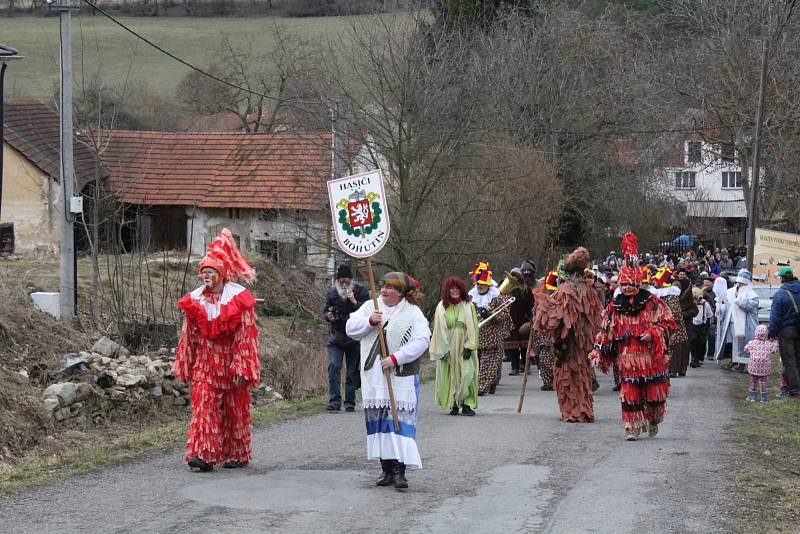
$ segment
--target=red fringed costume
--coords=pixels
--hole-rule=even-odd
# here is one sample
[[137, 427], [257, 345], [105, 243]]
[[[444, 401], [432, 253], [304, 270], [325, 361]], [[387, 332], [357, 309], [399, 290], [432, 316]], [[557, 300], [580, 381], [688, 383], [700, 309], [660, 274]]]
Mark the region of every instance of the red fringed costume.
[[592, 349], [594, 337], [602, 310], [602, 303], [591, 282], [584, 277], [583, 273], [589, 261], [589, 253], [585, 248], [579, 247], [565, 259], [564, 269], [568, 274], [551, 295], [537, 294], [534, 327], [537, 331], [549, 334], [553, 344], [556, 360], [553, 370], [553, 386], [556, 391], [562, 421], [573, 422], [593, 422], [592, 370], [587, 356]]
[[[595, 339], [595, 348], [590, 356], [606, 374], [614, 363], [618, 370], [621, 384], [620, 395], [623, 422], [626, 433], [636, 437], [651, 424], [656, 425], [662, 421], [666, 410], [666, 402], [669, 390], [669, 358], [667, 353], [668, 333], [677, 326], [670, 309], [659, 297], [643, 289], [639, 289], [634, 295], [627, 296], [620, 294], [608, 304], [601, 322], [601, 328]], [[620, 284], [638, 285], [642, 274], [634, 268], [624, 267], [620, 273]], [[640, 340], [644, 334], [649, 334], [651, 339], [647, 341]]]
[[185, 315], [174, 366], [175, 376], [186, 383], [191, 382], [192, 417], [188, 430], [186, 459], [198, 458], [211, 464], [236, 461], [245, 464], [251, 460], [251, 421], [249, 388], [258, 385], [260, 378], [259, 337], [254, 309], [256, 302], [249, 290], [234, 282], [240, 278], [251, 283], [255, 277], [255, 272], [241, 255], [229, 231], [225, 228], [211, 245], [198, 270], [210, 267], [218, 271], [225, 282], [220, 293], [213, 293], [208, 286], [202, 286], [183, 297], [178, 303]]

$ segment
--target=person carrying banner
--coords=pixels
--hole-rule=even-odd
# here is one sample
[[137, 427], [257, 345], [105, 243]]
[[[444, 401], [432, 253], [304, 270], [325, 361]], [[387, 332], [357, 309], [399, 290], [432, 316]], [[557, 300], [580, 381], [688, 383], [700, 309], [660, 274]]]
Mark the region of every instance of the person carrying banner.
[[[390, 272], [383, 276], [377, 310], [371, 299], [350, 315], [346, 325], [346, 335], [360, 342], [361, 387], [367, 434], [367, 455], [369, 460], [380, 459], [383, 474], [377, 482], [378, 486], [393, 486], [398, 489], [407, 488], [406, 467], [421, 468], [422, 464], [416, 441], [416, 423], [418, 410], [420, 381], [419, 376], [420, 358], [429, 346], [430, 331], [427, 320], [414, 300], [419, 294], [417, 285], [411, 277], [401, 272]], [[391, 411], [391, 403], [387, 380], [391, 380], [391, 384], [399, 422], [399, 430], [395, 428]], [[383, 326], [389, 356], [381, 360], [378, 329]], [[384, 368], [391, 371], [388, 375], [384, 373]]]

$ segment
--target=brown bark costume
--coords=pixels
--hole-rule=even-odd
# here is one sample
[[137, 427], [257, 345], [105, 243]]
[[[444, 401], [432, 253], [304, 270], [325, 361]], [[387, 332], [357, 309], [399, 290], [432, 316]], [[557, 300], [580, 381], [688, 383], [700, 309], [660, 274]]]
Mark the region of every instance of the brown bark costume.
[[566, 258], [564, 266], [567, 276], [553, 293], [538, 299], [534, 327], [537, 331], [548, 333], [552, 339], [557, 361], [554, 368], [554, 384], [561, 413], [561, 420], [569, 422], [593, 422], [592, 370], [587, 357], [593, 347], [594, 337], [598, 327], [602, 310], [602, 304], [590, 281], [585, 278], [583, 273], [589, 261], [589, 252], [580, 246]]

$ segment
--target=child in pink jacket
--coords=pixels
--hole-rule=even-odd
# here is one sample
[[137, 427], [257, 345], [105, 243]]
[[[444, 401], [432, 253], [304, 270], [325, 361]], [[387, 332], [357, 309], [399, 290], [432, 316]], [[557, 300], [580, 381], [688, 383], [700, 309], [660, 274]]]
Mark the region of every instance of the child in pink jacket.
[[756, 401], [756, 385], [758, 384], [762, 401], [768, 401], [767, 388], [767, 379], [770, 374], [772, 369], [771, 358], [771, 354], [778, 351], [778, 340], [767, 340], [768, 329], [766, 325], [759, 325], [756, 329], [754, 339], [747, 343], [744, 349], [749, 355], [749, 361], [747, 365], [747, 369], [751, 379], [751, 384], [747, 401]]

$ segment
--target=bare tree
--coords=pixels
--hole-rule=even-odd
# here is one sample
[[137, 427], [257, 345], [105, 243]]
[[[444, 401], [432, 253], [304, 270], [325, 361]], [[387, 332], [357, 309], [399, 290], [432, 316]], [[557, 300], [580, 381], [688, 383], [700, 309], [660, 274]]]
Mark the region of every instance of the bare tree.
[[393, 235], [379, 259], [384, 266], [435, 279], [449, 273], [465, 273], [480, 257], [491, 258], [508, 267], [508, 262], [518, 262], [520, 255], [533, 255], [543, 250], [550, 226], [558, 218], [563, 190], [548, 161], [535, 148], [519, 143], [496, 128], [484, 96], [496, 93], [495, 56], [483, 57], [489, 50], [467, 35], [446, 35], [425, 24], [425, 11], [413, 11], [407, 14], [358, 19], [351, 24], [347, 47], [337, 43], [324, 58], [325, 72], [317, 79], [320, 100], [333, 95], [341, 99], [347, 138], [364, 148], [368, 166], [383, 168], [386, 176]]
[[207, 71], [231, 84], [223, 84], [196, 71], [190, 72], [179, 84], [177, 97], [186, 110], [201, 115], [213, 115], [221, 113], [232, 113], [240, 119], [242, 130], [247, 132], [272, 131], [280, 126], [280, 115], [285, 110], [284, 101], [292, 95], [293, 82], [303, 75], [306, 62], [311, 61], [311, 49], [308, 42], [290, 34], [274, 21], [268, 29], [273, 38], [273, 46], [267, 51], [254, 50], [251, 44], [236, 44], [231, 36], [223, 34], [219, 50]]
[[[784, 0], [772, 2], [727, 2], [723, 0], [710, 0], [698, 3], [687, 0], [676, 0], [668, 6], [668, 22], [679, 28], [679, 32], [668, 35], [665, 43], [670, 52], [662, 56], [661, 69], [654, 71], [659, 78], [668, 80], [675, 97], [663, 107], [673, 113], [680, 111], [685, 118], [684, 123], [695, 126], [706, 142], [717, 147], [719, 152], [733, 153], [741, 166], [744, 197], [749, 198], [756, 110], [758, 98], [761, 50], [764, 36], [768, 36], [771, 42], [766, 92], [767, 104], [762, 139], [763, 165], [767, 178], [760, 192], [760, 206], [763, 219], [777, 223], [795, 221], [797, 217], [796, 199], [785, 193], [795, 191], [798, 185], [795, 169], [799, 158], [794, 125], [800, 118], [800, 97], [794, 89], [800, 81], [800, 64], [796, 61], [800, 50], [800, 24], [794, 11], [796, 0]], [[699, 110], [693, 115], [687, 116], [685, 109]]]

